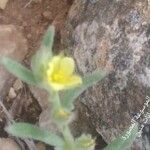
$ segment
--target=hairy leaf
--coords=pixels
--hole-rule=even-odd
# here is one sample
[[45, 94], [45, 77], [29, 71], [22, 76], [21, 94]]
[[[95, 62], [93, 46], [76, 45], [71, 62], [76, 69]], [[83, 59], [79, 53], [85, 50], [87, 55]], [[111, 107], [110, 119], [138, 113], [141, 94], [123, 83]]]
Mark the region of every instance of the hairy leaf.
[[121, 136], [116, 139], [105, 148], [104, 150], [127, 150], [131, 145], [135, 139], [137, 135], [138, 131], [138, 123], [135, 123], [133, 124], [128, 128], [126, 132], [124, 132]]
[[92, 86], [101, 80], [105, 77], [107, 73], [104, 71], [98, 70], [96, 71], [95, 71], [92, 73], [84, 76], [83, 79], [83, 84], [81, 86], [70, 90], [64, 91], [63, 96], [61, 98], [62, 105], [67, 108], [71, 108], [72, 106], [72, 104], [77, 97], [88, 88]]
[[29, 84], [31, 84], [35, 85], [36, 83], [34, 76], [32, 72], [33, 71], [31, 71], [19, 63], [10, 58], [4, 57], [3, 57], [0, 62], [1, 62], [2, 66], [3, 64], [5, 68], [11, 73], [25, 82]]
[[50, 26], [45, 34], [43, 38], [42, 44], [40, 48], [32, 58], [31, 62], [31, 66], [35, 77], [38, 82], [42, 81], [45, 75], [45, 72], [47, 68], [48, 62], [53, 55], [52, 50], [53, 43], [54, 39], [55, 30], [54, 26]]
[[54, 26], [50, 26], [44, 36], [42, 43], [43, 46], [44, 44], [44, 46], [49, 48], [49, 50], [51, 50], [53, 45], [54, 40], [55, 30]]
[[60, 147], [63, 147], [64, 143], [61, 137], [57, 136], [57, 135], [41, 129], [38, 127], [37, 126], [26, 123], [15, 123], [11, 125], [6, 128], [6, 130], [8, 133], [13, 135], [14, 136], [22, 138], [28, 138], [41, 141], [47, 144]]

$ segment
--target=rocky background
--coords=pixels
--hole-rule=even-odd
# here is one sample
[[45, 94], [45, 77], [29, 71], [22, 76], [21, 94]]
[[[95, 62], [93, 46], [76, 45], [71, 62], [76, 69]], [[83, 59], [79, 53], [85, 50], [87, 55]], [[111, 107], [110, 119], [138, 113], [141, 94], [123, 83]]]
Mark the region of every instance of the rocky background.
[[[69, 12], [69, 13], [65, 29], [63, 32], [64, 37], [63, 41], [69, 52], [75, 59], [78, 66], [78, 69], [81, 74], [85, 74], [93, 71], [98, 68], [110, 70], [110, 74], [101, 82], [84, 93], [79, 99], [79, 103], [76, 107], [80, 109], [81, 105], [86, 108], [85, 118], [88, 118], [87, 124], [92, 124], [92, 128], [100, 134], [104, 140], [109, 143], [132, 123], [130, 122], [134, 115], [140, 111], [146, 101], [146, 96], [150, 96], [150, 20], [150, 2], [146, 0], [103, 0], [92, 1], [88, 0], [75, 0]], [[150, 142], [150, 131], [147, 125], [147, 130], [143, 134], [144, 138], [146, 133], [148, 135], [146, 139], [138, 139], [136, 143], [133, 147], [137, 150], [141, 150], [150, 149], [149, 140]], [[146, 123], [149, 125], [150, 121]]]
[[[75, 58], [79, 73], [83, 75], [91, 72], [97, 69], [105, 69], [109, 70], [109, 74], [105, 79], [82, 94], [79, 98], [75, 105], [76, 118], [70, 126], [75, 137], [84, 132], [92, 134], [97, 140], [96, 150], [100, 150], [109, 143], [131, 125], [131, 120], [135, 114], [139, 113], [146, 101], [146, 97], [150, 95], [150, 6], [150, 0], [60, 0], [37, 0], [27, 1], [17, 0], [15, 1], [7, 1], [7, 3], [0, 3], [1, 7], [0, 12], [0, 56], [4, 55], [9, 56], [21, 62], [28, 67], [30, 67], [30, 59], [32, 55], [39, 47], [42, 36], [49, 25], [52, 24], [56, 26], [56, 33], [54, 49], [57, 52], [67, 48], [67, 53]], [[36, 88], [27, 85], [11, 75], [0, 65], [0, 92], [1, 100], [14, 120], [18, 121], [22, 121], [39, 124], [42, 127], [49, 130], [54, 130], [49, 116], [50, 108], [47, 107], [47, 93]], [[8, 149], [16, 150], [21, 149], [30, 149], [30, 145], [39, 150], [52, 150], [52, 148], [38, 142], [34, 145], [33, 142], [19, 141], [9, 136], [4, 130], [4, 128], [10, 120], [5, 110], [1, 108], [0, 119], [0, 145], [1, 149], [7, 150], [6, 145], [10, 146]], [[142, 137], [137, 139], [131, 149], [140, 150], [150, 150], [150, 119], [143, 130]], [[146, 112], [150, 112], [147, 108]]]

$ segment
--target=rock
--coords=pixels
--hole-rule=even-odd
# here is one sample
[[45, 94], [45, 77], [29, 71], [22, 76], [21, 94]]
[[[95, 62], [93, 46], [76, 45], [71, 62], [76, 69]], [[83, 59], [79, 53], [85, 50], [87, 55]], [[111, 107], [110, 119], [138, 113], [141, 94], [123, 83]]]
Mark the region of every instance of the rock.
[[23, 84], [21, 80], [20, 79], [16, 79], [16, 80], [13, 85], [14, 90], [17, 91], [23, 88]]
[[8, 1], [9, 0], [0, 0], [0, 7], [1, 9], [5, 9], [6, 5]]
[[[150, 96], [150, 20], [150, 5], [147, 0], [123, 0], [119, 1], [115, 0], [112, 1], [108, 0], [99, 0], [95, 1], [85, 0], [75, 0], [71, 7], [65, 29], [62, 33], [62, 40], [69, 52], [75, 59], [80, 73], [85, 74], [93, 71], [98, 68], [104, 69], [107, 68], [113, 68], [109, 75], [101, 82], [91, 88], [82, 95], [79, 99], [81, 103], [83, 103], [87, 110], [88, 117], [87, 126], [92, 122], [92, 128], [100, 134], [107, 143], [111, 142], [116, 137], [128, 127], [130, 126], [133, 115], [140, 112], [141, 109], [146, 101], [146, 96]], [[140, 149], [143, 150], [147, 147], [150, 147], [149, 142], [143, 142], [142, 138], [135, 144], [138, 148], [136, 150]], [[139, 143], [147, 143], [143, 145]]]
[[8, 138], [0, 138], [0, 149], [3, 150], [21, 150], [19, 147], [12, 139]]
[[14, 88], [11, 87], [9, 92], [8, 97], [11, 99], [13, 99], [17, 96], [15, 92]]
[[49, 107], [48, 94], [45, 90], [42, 90], [37, 87], [33, 86], [29, 86], [30, 90], [34, 97], [38, 102], [42, 109], [43, 110], [47, 109]]
[[[0, 57], [3, 56], [7, 56], [12, 58], [17, 61], [21, 62], [24, 58], [27, 52], [27, 44], [26, 40], [22, 35], [13, 25], [0, 25]], [[6, 94], [12, 84], [13, 81], [15, 77], [14, 76], [9, 74], [3, 66], [0, 66], [0, 95], [3, 96]]]

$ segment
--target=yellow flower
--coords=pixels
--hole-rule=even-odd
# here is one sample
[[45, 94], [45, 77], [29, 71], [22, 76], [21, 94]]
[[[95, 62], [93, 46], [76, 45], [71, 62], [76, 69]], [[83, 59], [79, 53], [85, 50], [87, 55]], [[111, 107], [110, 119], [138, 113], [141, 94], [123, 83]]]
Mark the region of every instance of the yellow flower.
[[80, 84], [82, 84], [82, 80], [80, 76], [73, 74], [75, 69], [75, 64], [74, 60], [70, 57], [66, 57], [61, 55], [57, 55], [59, 56], [54, 56], [51, 61], [50, 61], [48, 65], [47, 76], [48, 81], [51, 87], [56, 91], [57, 91], [70, 88], [76, 86]]

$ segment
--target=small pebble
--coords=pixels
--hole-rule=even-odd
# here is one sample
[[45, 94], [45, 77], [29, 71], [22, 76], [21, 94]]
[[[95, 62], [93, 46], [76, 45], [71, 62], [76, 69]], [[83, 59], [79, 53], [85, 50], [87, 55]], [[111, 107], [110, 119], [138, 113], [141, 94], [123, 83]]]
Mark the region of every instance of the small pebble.
[[9, 91], [8, 97], [11, 99], [13, 99], [17, 96], [15, 92], [14, 88], [11, 87]]
[[15, 91], [17, 91], [23, 88], [23, 84], [21, 80], [17, 79], [14, 84], [13, 87]]

